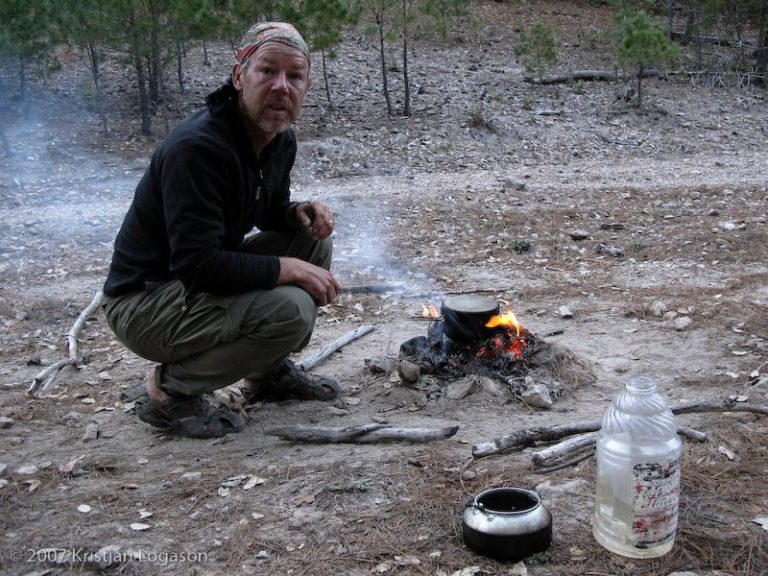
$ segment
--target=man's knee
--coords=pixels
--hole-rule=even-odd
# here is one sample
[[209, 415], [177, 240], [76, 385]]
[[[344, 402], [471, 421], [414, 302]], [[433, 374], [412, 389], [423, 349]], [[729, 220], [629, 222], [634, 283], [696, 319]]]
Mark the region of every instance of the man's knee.
[[251, 304], [244, 322], [244, 327], [246, 332], [258, 333], [271, 339], [305, 341], [311, 334], [314, 326], [316, 314], [316, 304], [310, 295], [304, 290], [295, 286], [279, 286], [267, 292], [266, 299], [258, 299]]

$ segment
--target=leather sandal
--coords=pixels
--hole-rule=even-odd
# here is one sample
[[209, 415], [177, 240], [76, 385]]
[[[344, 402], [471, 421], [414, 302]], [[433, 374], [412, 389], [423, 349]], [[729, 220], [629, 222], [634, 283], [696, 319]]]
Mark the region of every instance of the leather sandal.
[[276, 373], [262, 380], [256, 380], [246, 379], [246, 384], [243, 393], [247, 403], [259, 401], [310, 400], [332, 401], [340, 396], [340, 387], [336, 380], [322, 376], [310, 374], [299, 368], [289, 360], [285, 360]]
[[214, 438], [241, 431], [245, 425], [244, 419], [238, 414], [219, 409], [211, 405], [203, 397], [172, 397], [168, 400], [160, 401], [153, 400], [146, 396], [143, 402], [137, 405], [136, 412], [139, 418], [146, 423], [170, 433], [193, 438]]

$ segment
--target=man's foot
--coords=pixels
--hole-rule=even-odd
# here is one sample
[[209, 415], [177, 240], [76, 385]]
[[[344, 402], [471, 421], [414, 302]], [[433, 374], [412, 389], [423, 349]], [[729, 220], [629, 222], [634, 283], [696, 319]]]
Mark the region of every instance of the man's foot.
[[157, 369], [153, 369], [147, 375], [144, 382], [146, 394], [137, 404], [136, 412], [141, 420], [151, 425], [171, 433], [194, 438], [205, 438], [220, 437], [229, 433], [241, 431], [245, 425], [243, 418], [238, 414], [214, 407], [201, 397], [171, 396], [159, 387]]
[[258, 401], [281, 401], [290, 399], [332, 401], [340, 396], [340, 388], [338, 382], [330, 378], [317, 375], [310, 374], [299, 368], [291, 361], [285, 360], [276, 373], [261, 380], [244, 379], [245, 386], [243, 392], [247, 403], [252, 403]]
[[167, 432], [193, 438], [214, 438], [241, 431], [245, 425], [244, 419], [239, 414], [216, 408], [210, 404], [202, 397], [170, 397], [166, 400], [160, 401], [146, 397], [145, 401], [136, 407], [136, 412], [140, 420]]

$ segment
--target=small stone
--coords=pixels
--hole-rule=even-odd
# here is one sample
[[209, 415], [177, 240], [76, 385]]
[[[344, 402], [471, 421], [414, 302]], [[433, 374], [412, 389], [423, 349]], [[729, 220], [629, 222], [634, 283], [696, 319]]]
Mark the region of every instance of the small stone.
[[196, 481], [200, 480], [202, 476], [202, 472], [189, 472], [182, 474], [181, 479], [181, 480], [188, 481]]
[[562, 318], [566, 319], [573, 318], [573, 314], [569, 307], [565, 305], [563, 305], [559, 307], [559, 314]]
[[3, 477], [4, 477], [8, 470], [8, 465], [4, 463], [0, 463], [0, 478]]
[[260, 560], [265, 560], [269, 558], [269, 552], [265, 550], [261, 550], [256, 554], [256, 558]]
[[587, 240], [590, 236], [589, 232], [582, 230], [574, 230], [568, 233], [572, 240], [577, 241]]
[[681, 316], [676, 318], [673, 322], [674, 329], [677, 331], [685, 331], [693, 322], [691, 318], [687, 316]]
[[77, 511], [84, 514], [91, 512], [92, 508], [90, 505], [86, 504], [81, 504], [77, 506]]
[[655, 301], [649, 306], [648, 310], [653, 316], [658, 317], [662, 317], [668, 310], [667, 306], [664, 302], [660, 301]]
[[543, 384], [532, 384], [523, 392], [520, 395], [521, 400], [530, 406], [545, 409], [551, 409], [554, 403], [552, 400], [549, 389]]
[[92, 422], [87, 425], [82, 439], [83, 442], [89, 442], [93, 441], [97, 439], [99, 435], [99, 430], [97, 424]]
[[38, 467], [33, 464], [28, 464], [20, 466], [16, 469], [16, 473], [22, 475], [32, 475], [38, 473]]
[[465, 480], [474, 480], [478, 475], [476, 471], [472, 470], [465, 470], [462, 474], [462, 479]]
[[12, 427], [15, 423], [16, 422], [12, 419], [7, 417], [0, 417], [0, 429], [6, 429]]
[[596, 253], [601, 254], [605, 254], [609, 255], [613, 257], [620, 257], [624, 256], [624, 252], [621, 249], [611, 245], [600, 243], [595, 248]]
[[392, 371], [395, 365], [395, 360], [391, 358], [381, 357], [374, 357], [372, 358], [366, 358], [364, 362], [371, 373], [377, 373], [386, 374]]
[[405, 360], [401, 360], [398, 364], [398, 374], [404, 382], [411, 383], [417, 383], [420, 377], [420, 367], [412, 362]]
[[477, 377], [472, 376], [469, 376], [450, 382], [447, 387], [446, 394], [446, 398], [453, 400], [459, 400], [468, 396], [474, 392], [478, 385]]

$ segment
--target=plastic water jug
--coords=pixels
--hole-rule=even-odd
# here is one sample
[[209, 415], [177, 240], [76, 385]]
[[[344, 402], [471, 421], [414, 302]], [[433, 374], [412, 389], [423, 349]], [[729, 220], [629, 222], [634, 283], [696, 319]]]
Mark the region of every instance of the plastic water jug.
[[629, 378], [624, 390], [613, 401], [605, 413], [597, 437], [597, 485], [593, 532], [597, 541], [611, 552], [633, 558], [657, 558], [670, 551], [673, 546], [677, 529], [680, 482], [681, 443], [677, 433], [677, 424], [666, 400], [657, 390], [654, 379], [646, 374]]

